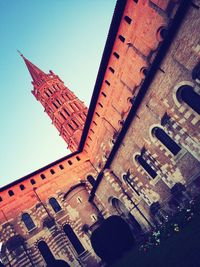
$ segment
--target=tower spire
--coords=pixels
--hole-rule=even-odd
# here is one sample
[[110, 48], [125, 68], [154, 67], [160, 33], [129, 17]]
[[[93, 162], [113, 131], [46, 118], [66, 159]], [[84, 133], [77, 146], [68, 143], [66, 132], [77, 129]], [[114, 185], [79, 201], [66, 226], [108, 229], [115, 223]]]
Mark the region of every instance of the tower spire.
[[53, 125], [57, 128], [60, 134], [68, 145], [69, 148], [72, 152], [77, 151], [85, 122], [88, 109], [81, 100], [78, 99], [72, 91], [64, 85], [63, 81], [56, 75], [51, 71], [47, 74], [45, 73], [27, 59], [24, 56], [21, 52], [17, 50], [19, 54], [23, 59], [33, 79], [33, 87], [32, 93], [36, 98], [44, 107], [46, 112], [52, 121]]
[[46, 75], [43, 71], [36, 66], [26, 58], [24, 56], [18, 49], [17, 51], [19, 54], [23, 59], [26, 65], [33, 80], [33, 82], [37, 82], [37, 81], [41, 80], [42, 76], [43, 78], [45, 74]]

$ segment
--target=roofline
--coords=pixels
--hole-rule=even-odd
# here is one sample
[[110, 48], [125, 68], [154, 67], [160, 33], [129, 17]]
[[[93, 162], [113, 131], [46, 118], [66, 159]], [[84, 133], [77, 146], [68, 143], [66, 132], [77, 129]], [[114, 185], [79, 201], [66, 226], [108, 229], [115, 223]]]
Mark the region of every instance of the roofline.
[[91, 122], [95, 109], [98, 98], [103, 81], [103, 80], [110, 57], [114, 43], [118, 30], [124, 10], [127, 2], [127, 0], [117, 0], [109, 31], [101, 61], [96, 80], [95, 84], [94, 89], [90, 103], [88, 112], [86, 120], [82, 134], [81, 139], [78, 150], [51, 163], [33, 172], [14, 181], [0, 188], [0, 192], [2, 192], [15, 185], [16, 185], [37, 174], [44, 171], [49, 168], [54, 166], [54, 165], [59, 163], [76, 155], [82, 152], [87, 136]]
[[127, 0], [118, 0], [115, 7], [114, 12], [111, 23], [107, 38], [102, 57], [95, 84], [92, 96], [89, 107], [88, 113], [84, 127], [81, 139], [79, 146], [79, 150], [82, 151], [85, 143], [90, 126], [92, 122], [92, 119], [95, 109], [102, 85], [106, 71], [107, 71], [107, 67], [114, 44], [122, 17], [123, 15]]
[[77, 152], [74, 152], [55, 161], [50, 163], [51, 164], [46, 165], [43, 167], [33, 172], [18, 179], [0, 188], [0, 192], [4, 192], [3, 191], [8, 189], [9, 188], [22, 182], [44, 171], [49, 168], [50, 168], [63, 161], [69, 159], [74, 156], [80, 153], [80, 151], [75, 151]]
[[90, 194], [89, 201], [92, 202], [95, 196], [95, 193], [103, 177], [104, 171], [109, 168], [113, 160], [115, 155], [119, 148], [122, 141], [126, 134], [133, 119], [134, 118], [139, 107], [154, 78], [158, 69], [168, 50], [171, 44], [171, 42], [174, 38], [176, 34], [179, 29], [179, 27], [187, 12], [190, 2], [186, 0], [182, 0], [178, 9], [170, 26], [169, 24], [169, 29], [166, 37], [158, 50], [158, 52], [153, 62], [143, 83], [135, 99], [132, 107], [122, 128], [116, 141], [106, 162], [103, 168], [97, 177], [96, 181], [92, 189]]

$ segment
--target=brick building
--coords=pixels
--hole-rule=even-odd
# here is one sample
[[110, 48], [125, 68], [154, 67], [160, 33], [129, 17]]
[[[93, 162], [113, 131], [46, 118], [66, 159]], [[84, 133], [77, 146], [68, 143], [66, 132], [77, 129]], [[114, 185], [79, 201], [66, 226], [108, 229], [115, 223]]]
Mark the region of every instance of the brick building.
[[73, 94], [53, 72], [46, 74], [22, 56], [33, 79], [33, 94], [41, 103], [73, 153], [50, 164], [0, 189], [0, 239], [2, 243], [1, 259], [5, 266], [49, 266], [49, 259], [61, 259], [73, 266], [98, 266], [99, 259], [95, 254], [90, 243], [90, 235], [101, 223], [102, 219], [115, 214], [119, 215], [127, 221], [136, 237], [140, 234], [165, 221], [168, 215], [176, 212], [177, 206], [181, 206], [200, 193], [200, 147], [199, 143], [200, 111], [200, 28], [200, 1], [148, 0], [118, 0], [116, 6], [105, 47], [89, 109]]

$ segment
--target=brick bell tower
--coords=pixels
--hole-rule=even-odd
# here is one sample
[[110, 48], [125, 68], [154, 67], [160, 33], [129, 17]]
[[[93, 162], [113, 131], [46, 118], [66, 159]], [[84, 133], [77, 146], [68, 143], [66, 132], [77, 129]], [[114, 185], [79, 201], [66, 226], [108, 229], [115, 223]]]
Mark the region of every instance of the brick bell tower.
[[33, 94], [40, 103], [44, 106], [45, 110], [51, 119], [53, 124], [58, 130], [60, 134], [66, 142], [68, 144], [68, 148], [73, 152], [77, 150], [78, 148], [81, 136], [85, 122], [88, 110], [84, 103], [77, 98], [72, 91], [71, 91], [65, 86], [63, 81], [56, 75], [51, 71], [47, 74], [45, 73], [27, 59], [18, 51], [20, 55], [23, 59], [30, 73], [33, 80], [32, 83], [34, 87], [32, 91]]

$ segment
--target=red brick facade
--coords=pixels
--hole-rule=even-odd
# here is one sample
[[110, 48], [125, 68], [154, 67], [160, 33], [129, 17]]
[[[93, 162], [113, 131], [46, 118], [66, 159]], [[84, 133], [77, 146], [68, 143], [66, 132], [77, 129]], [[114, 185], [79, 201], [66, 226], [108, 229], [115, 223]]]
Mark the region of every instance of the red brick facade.
[[[34, 88], [33, 93], [42, 104], [60, 132], [67, 130], [66, 125], [72, 122], [73, 116], [70, 112], [69, 120], [63, 121], [59, 114], [70, 103], [79, 103], [75, 117], [79, 126], [79, 135], [73, 130], [71, 140], [68, 133], [66, 140], [74, 153], [48, 165], [0, 189], [0, 238], [3, 243], [1, 258], [6, 266], [45, 266], [45, 261], [38, 249], [39, 242], [43, 240], [47, 243], [55, 258], [65, 260], [72, 266], [98, 266], [99, 259], [92, 250], [89, 239], [92, 231], [98, 227], [102, 219], [114, 214], [119, 215], [129, 223], [134, 235], [135, 229], [133, 218], [141, 227], [142, 231], [148, 231], [152, 226], [161, 224], [166, 218], [165, 214], [172, 214], [176, 212], [175, 202], [180, 206], [200, 193], [199, 178], [200, 180], [199, 107], [195, 104], [200, 102], [200, 74], [199, 62], [200, 54], [199, 31], [200, 18], [197, 0], [192, 6], [188, 1], [118, 0], [106, 44], [85, 126], [78, 151], [78, 145], [84, 121], [78, 122], [79, 115], [87, 112], [85, 106], [67, 89], [54, 73], [45, 74], [36, 67], [32, 75]], [[76, 247], [64, 231], [69, 224], [84, 247]], [[22, 219], [25, 212], [30, 215], [34, 223], [29, 231]], [[23, 240], [20, 251], [16, 248], [14, 239], [20, 236]], [[44, 83], [38, 84], [34, 81], [40, 72], [40, 79], [44, 79]], [[50, 96], [45, 95], [53, 86], [57, 86]], [[53, 208], [51, 204], [52, 197], [59, 205]], [[24, 58], [29, 69], [34, 65]], [[59, 108], [52, 107], [58, 98]], [[64, 100], [63, 93], [70, 97]]]

